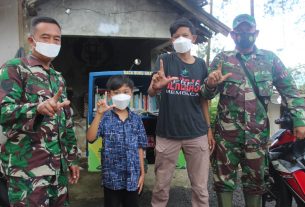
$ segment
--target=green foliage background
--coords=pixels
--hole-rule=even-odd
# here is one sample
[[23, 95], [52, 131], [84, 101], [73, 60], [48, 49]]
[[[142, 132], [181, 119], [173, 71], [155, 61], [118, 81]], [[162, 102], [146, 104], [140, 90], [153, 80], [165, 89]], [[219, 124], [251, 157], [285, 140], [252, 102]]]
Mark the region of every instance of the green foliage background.
[[214, 128], [216, 115], [217, 113], [217, 108], [219, 99], [219, 95], [218, 95], [213, 99], [211, 100], [209, 108], [210, 117], [211, 123], [211, 127]]

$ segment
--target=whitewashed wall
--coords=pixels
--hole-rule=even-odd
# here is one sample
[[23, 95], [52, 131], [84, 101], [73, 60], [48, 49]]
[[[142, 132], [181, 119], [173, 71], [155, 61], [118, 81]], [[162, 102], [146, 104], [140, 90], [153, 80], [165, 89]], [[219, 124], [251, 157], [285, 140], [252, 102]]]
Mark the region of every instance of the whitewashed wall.
[[62, 26], [63, 35], [105, 36], [116, 37], [126, 37], [165, 38], [169, 38], [170, 36], [168, 29], [170, 24], [175, 20], [178, 15], [176, 10], [164, 0], [104, 0], [65, 0], [52, 0], [40, 5], [38, 9], [38, 15], [44, 15], [56, 18]]
[[1, 34], [0, 43], [0, 65], [1, 65], [6, 61], [14, 57], [19, 47], [19, 37], [18, 8], [18, 4], [17, 0], [0, 0], [0, 36]]

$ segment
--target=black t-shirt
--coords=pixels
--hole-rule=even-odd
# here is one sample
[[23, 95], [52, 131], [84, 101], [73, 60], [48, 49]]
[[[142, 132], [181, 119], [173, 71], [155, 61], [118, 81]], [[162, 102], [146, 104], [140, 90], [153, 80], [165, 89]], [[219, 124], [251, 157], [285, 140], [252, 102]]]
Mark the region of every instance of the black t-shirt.
[[201, 103], [200, 87], [203, 83], [203, 81], [207, 76], [207, 70], [205, 62], [202, 59], [195, 57], [195, 62], [192, 64], [187, 64], [180, 59], [176, 53], [169, 54], [163, 54], [158, 57], [155, 67], [153, 70], [155, 72], [159, 71], [160, 57], [163, 61], [164, 71], [166, 76], [177, 77], [180, 79], [173, 81], [163, 88], [161, 94], [161, 98], [159, 108], [159, 114], [157, 124], [156, 134], [161, 137], [176, 139], [182, 139], [199, 137], [207, 133], [207, 125], [204, 119]]

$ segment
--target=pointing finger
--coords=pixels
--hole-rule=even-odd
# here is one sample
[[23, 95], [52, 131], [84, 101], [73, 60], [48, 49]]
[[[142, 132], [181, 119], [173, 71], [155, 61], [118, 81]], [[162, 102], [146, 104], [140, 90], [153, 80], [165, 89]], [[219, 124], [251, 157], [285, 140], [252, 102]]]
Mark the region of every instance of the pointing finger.
[[164, 70], [163, 61], [164, 60], [160, 59], [160, 70], [159, 71], [163, 74], [164, 74]]
[[107, 98], [108, 93], [109, 92], [105, 91], [104, 99], [106, 103], [107, 105], [108, 103], [108, 96]]
[[57, 106], [59, 110], [60, 109], [62, 108], [70, 105], [70, 101], [68, 100], [63, 101], [65, 102], [60, 103], [59, 102]]
[[62, 106], [69, 106], [70, 105], [70, 101], [68, 100], [66, 100], [60, 104], [64, 105]]
[[62, 90], [63, 90], [61, 86], [58, 91], [53, 98], [55, 102], [58, 102], [59, 99], [62, 94]]
[[176, 77], [170, 77], [172, 78], [168, 78], [168, 81], [172, 82], [170, 81], [174, 80], [178, 80], [180, 78]]
[[227, 73], [227, 74], [222, 76], [222, 81], [223, 81], [232, 76], [232, 73]]

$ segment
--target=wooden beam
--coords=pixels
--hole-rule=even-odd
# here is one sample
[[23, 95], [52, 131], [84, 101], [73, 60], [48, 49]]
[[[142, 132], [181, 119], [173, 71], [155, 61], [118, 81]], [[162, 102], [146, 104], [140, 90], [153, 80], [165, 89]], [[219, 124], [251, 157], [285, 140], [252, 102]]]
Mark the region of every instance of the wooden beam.
[[225, 36], [227, 36], [231, 30], [230, 28], [214, 17], [205, 11], [200, 7], [197, 7], [194, 5], [187, 2], [189, 1], [185, 0], [167, 0], [170, 2], [184, 10], [185, 10], [188, 12], [210, 29], [216, 33], [220, 33], [224, 35]]
[[165, 42], [155, 47], [151, 50], [153, 54], [154, 53], [158, 53], [164, 49], [165, 48], [166, 48], [170, 47], [172, 43], [171, 43], [170, 39], [166, 40], [165, 41]]

